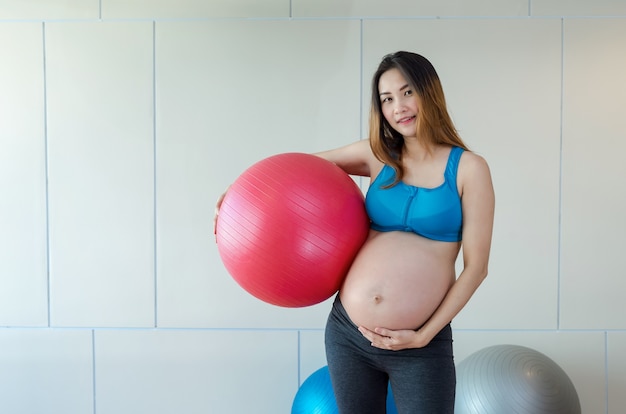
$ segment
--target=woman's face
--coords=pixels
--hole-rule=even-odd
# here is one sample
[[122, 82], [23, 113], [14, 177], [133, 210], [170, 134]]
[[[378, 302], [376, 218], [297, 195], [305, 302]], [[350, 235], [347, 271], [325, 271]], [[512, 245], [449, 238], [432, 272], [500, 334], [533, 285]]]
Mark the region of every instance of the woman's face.
[[380, 78], [378, 86], [382, 112], [384, 117], [390, 125], [393, 128], [404, 137], [415, 137], [417, 129], [418, 101], [417, 95], [398, 69], [394, 68], [383, 73]]

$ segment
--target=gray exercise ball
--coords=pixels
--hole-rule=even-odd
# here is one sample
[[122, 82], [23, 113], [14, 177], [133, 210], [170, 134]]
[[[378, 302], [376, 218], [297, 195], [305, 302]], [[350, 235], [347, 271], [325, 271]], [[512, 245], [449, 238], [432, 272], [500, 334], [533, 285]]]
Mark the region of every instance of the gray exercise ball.
[[565, 372], [552, 360], [544, 354], [526, 347], [514, 345], [495, 345], [475, 352], [459, 363], [457, 367], [457, 377], [455, 414], [581, 414], [581, 408], [578, 396], [573, 384]]

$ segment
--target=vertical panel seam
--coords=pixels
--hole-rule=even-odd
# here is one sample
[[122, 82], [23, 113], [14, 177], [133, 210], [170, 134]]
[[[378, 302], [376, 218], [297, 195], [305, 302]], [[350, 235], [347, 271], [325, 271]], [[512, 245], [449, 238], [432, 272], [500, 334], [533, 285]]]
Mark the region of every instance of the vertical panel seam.
[[96, 398], [96, 356], [95, 333], [95, 329], [92, 329], [91, 333], [92, 347], [92, 387], [93, 409], [93, 413], [96, 414], [97, 409]]
[[[364, 135], [363, 125], [364, 119], [363, 112], [364, 108], [363, 104], [364, 94], [364, 70], [363, 65], [364, 57], [363, 59], [364, 52], [363, 48], [364, 26], [364, 19], [360, 17], [359, 22], [359, 89], [359, 140], [363, 139]], [[363, 177], [359, 177], [359, 184], [362, 190], [363, 189], [365, 181]]]
[[156, 107], [156, 19], [152, 23], [152, 98], [152, 119], [153, 135], [152, 139], [153, 143], [153, 201], [153, 258], [154, 308], [154, 328], [158, 327], [158, 286], [157, 235], [157, 125], [156, 118], [157, 114]]
[[605, 382], [604, 386], [605, 398], [605, 414], [609, 414], [609, 361], [608, 354], [609, 350], [608, 341], [608, 331], [605, 331], [605, 345], [604, 343], [605, 349], [604, 361], [605, 369], [605, 373], [604, 378]]
[[49, 200], [49, 162], [48, 139], [48, 127], [47, 82], [46, 40], [46, 23], [42, 21], [42, 36], [43, 92], [43, 97], [44, 145], [44, 177], [45, 181], [44, 185], [45, 199], [45, 226], [46, 276], [47, 290], [46, 294], [47, 306], [47, 326], [51, 328], [51, 286], [50, 263], [50, 223]]
[[360, 79], [359, 91], [360, 89], [359, 100], [359, 134], [362, 139], [363, 136], [363, 106], [364, 90], [363, 86], [364, 82], [364, 70], [363, 66], [364, 60], [364, 50], [363, 46], [364, 42], [364, 19], [360, 18], [359, 21], [359, 31], [360, 29], [359, 38], [359, 61], [360, 71], [359, 75]]
[[562, 217], [563, 207], [562, 203], [563, 189], [563, 153], [564, 99], [564, 20], [562, 17], [560, 31], [561, 38], [560, 77], [560, 103], [559, 148], [559, 171], [558, 186], [559, 190], [558, 195], [558, 216], [557, 227], [558, 231], [557, 238], [557, 307], [556, 311], [557, 317], [557, 330], [561, 329], [561, 308], [562, 268], [561, 264], [562, 248]]
[[301, 383], [301, 334], [301, 330], [298, 330], [297, 333], [297, 385], [297, 389], [299, 389]]

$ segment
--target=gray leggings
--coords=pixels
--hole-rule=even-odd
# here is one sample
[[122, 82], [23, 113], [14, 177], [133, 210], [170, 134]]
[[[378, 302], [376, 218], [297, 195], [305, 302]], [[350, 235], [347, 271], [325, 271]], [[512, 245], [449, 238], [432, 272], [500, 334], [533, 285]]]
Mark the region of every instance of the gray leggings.
[[379, 349], [371, 346], [369, 341], [362, 336], [348, 316], [337, 295], [328, 319], [325, 333], [326, 355], [332, 384], [340, 414], [386, 414], [386, 400], [388, 385], [390, 381], [396, 407], [399, 414], [453, 414], [455, 394], [456, 379], [452, 345], [452, 331], [449, 324], [424, 348], [393, 351]]

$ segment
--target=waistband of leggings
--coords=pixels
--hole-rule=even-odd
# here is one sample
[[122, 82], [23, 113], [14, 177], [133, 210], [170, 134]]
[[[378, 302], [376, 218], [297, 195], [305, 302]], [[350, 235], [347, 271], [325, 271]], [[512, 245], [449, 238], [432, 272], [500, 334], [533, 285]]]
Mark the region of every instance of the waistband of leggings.
[[348, 323], [356, 329], [358, 329], [358, 326], [352, 321], [344, 307], [342, 303], [341, 302], [340, 295], [339, 292], [336, 296], [332, 306], [333, 310], [333, 312], [347, 323]]
[[[355, 328], [358, 329], [358, 326], [352, 321], [340, 300], [339, 294], [337, 294], [334, 301], [332, 306], [333, 310], [336, 315], [341, 318]], [[451, 323], [449, 323], [443, 327], [441, 331], [433, 338], [433, 340], [440, 339], [452, 339]]]

